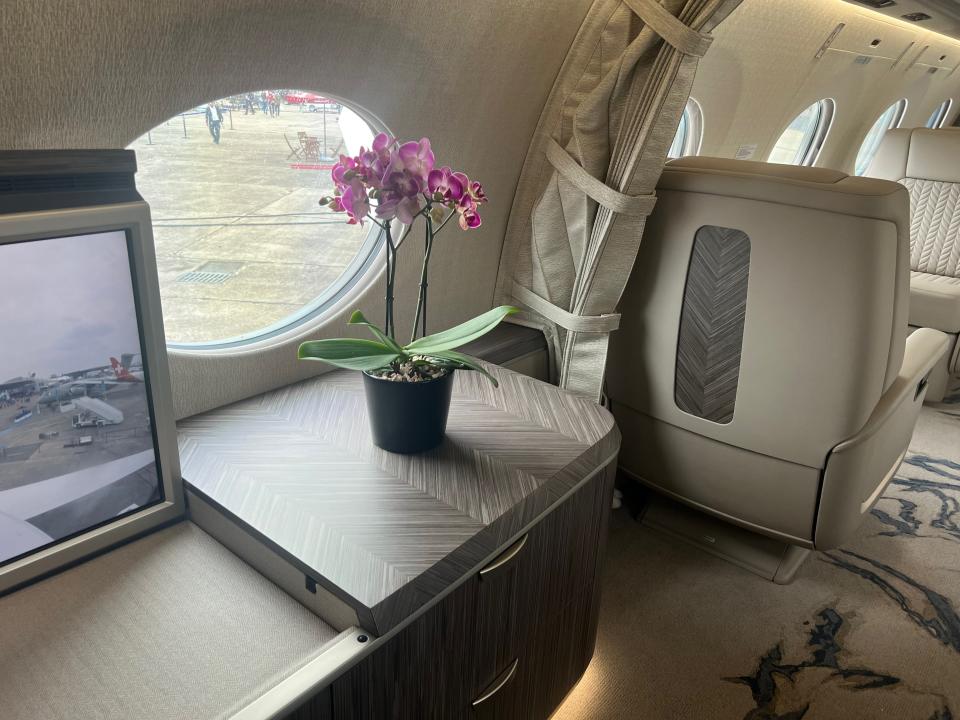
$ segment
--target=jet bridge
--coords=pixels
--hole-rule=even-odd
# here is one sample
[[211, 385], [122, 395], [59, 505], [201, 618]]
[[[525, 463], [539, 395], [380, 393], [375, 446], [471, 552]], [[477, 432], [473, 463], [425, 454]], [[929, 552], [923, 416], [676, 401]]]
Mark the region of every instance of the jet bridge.
[[88, 397], [79, 397], [72, 400], [74, 404], [83, 411], [104, 424], [119, 424], [123, 422], [124, 416], [122, 411], [102, 400]]

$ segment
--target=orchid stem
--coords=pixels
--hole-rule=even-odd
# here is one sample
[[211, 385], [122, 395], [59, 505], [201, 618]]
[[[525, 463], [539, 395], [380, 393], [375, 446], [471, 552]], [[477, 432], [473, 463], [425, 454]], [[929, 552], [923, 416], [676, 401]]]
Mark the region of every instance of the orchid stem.
[[422, 286], [423, 296], [422, 327], [421, 336], [427, 336], [427, 315], [428, 287], [427, 278], [428, 266], [432, 252], [433, 245], [435, 234], [432, 219], [427, 215], [427, 222], [429, 235], [429, 239], [426, 247], [423, 268]]
[[425, 231], [425, 242], [424, 257], [423, 261], [416, 313], [411, 335], [411, 343], [417, 338], [418, 326], [422, 326], [421, 336], [426, 336], [426, 310], [428, 266], [431, 254], [434, 234], [432, 217], [427, 213], [425, 217], [426, 226]]
[[394, 292], [394, 281], [396, 269], [396, 251], [389, 224], [385, 224], [384, 229], [386, 236], [386, 252], [387, 256], [386, 279], [387, 283], [385, 301], [385, 334], [392, 339], [394, 338], [394, 319], [393, 314]]
[[456, 214], [456, 210], [452, 210], [433, 233], [434, 237], [442, 230], [452, 217]]

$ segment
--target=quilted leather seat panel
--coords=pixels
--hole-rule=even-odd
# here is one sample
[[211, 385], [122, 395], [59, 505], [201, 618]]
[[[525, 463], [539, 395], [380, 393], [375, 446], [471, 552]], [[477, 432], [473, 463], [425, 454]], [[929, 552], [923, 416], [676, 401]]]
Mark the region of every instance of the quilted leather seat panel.
[[960, 183], [947, 182], [907, 177], [900, 182], [908, 188], [911, 202], [911, 269], [915, 271], [954, 278], [960, 277]]

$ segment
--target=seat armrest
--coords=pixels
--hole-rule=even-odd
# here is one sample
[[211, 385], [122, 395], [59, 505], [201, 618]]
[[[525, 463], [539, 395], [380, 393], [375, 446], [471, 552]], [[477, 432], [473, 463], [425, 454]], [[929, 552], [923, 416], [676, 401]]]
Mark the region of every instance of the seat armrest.
[[846, 541], [878, 499], [897, 470], [906, 452], [925, 397], [927, 376], [949, 347], [945, 333], [929, 329], [919, 329], [908, 338], [901, 370], [891, 386], [882, 396], [867, 422], [858, 433], [838, 444], [828, 455], [821, 485], [820, 508], [815, 527], [814, 546], [819, 550], [834, 548]]
[[856, 435], [837, 446], [834, 453], [864, 442], [875, 434], [889, 419], [904, 402], [916, 400], [926, 389], [926, 377], [947, 351], [949, 344], [948, 336], [944, 332], [922, 327], [907, 338], [904, 359], [898, 376], [881, 398], [866, 424]]

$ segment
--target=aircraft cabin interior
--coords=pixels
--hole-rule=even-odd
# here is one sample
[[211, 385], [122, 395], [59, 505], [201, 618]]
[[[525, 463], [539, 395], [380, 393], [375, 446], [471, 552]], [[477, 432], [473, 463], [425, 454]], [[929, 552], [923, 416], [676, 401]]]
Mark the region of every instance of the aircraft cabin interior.
[[0, 29], [0, 720], [949, 720], [960, 717], [960, 0], [354, 0], [92, 0], [2, 0]]

